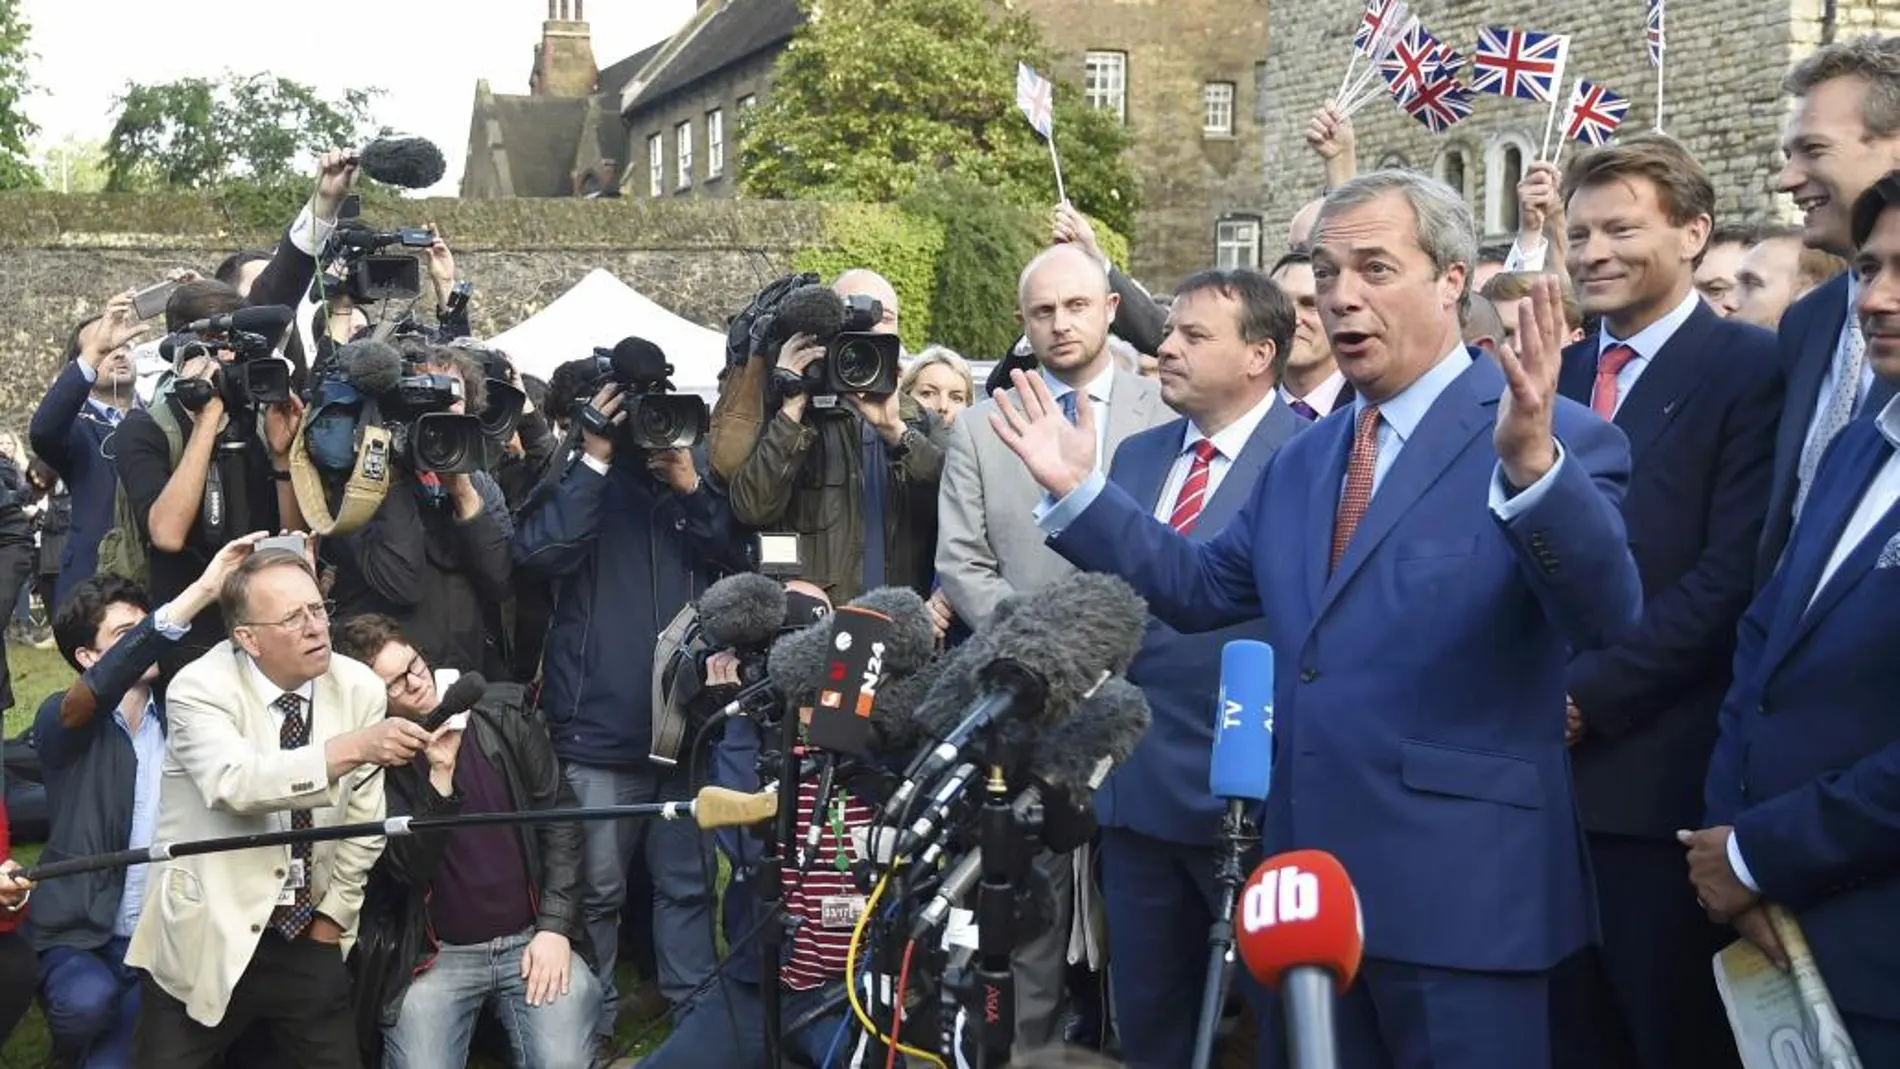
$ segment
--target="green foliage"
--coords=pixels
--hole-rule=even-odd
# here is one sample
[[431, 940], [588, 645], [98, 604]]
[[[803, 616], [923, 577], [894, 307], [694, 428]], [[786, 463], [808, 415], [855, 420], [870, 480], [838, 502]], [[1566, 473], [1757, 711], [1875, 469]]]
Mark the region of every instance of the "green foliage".
[[[1057, 200], [1048, 149], [1015, 105], [1018, 61], [1051, 75], [1052, 61], [1029, 17], [999, 0], [822, 0], [799, 0], [809, 18], [775, 66], [772, 98], [746, 118], [741, 134], [746, 192], [759, 197], [884, 203], [901, 199], [928, 178], [952, 172], [997, 192], [1005, 201], [1026, 209], [1047, 210]], [[1084, 107], [1074, 86], [1057, 83], [1055, 134], [1070, 198], [1081, 209], [1127, 231], [1138, 207], [1134, 179], [1125, 156], [1131, 137], [1112, 115]]]
[[1009, 351], [1019, 332], [1011, 313], [1017, 306], [1016, 286], [1019, 269], [1049, 240], [1048, 225], [1042, 218], [1008, 203], [994, 191], [965, 177], [950, 175], [928, 180], [902, 202], [907, 212], [934, 219], [945, 227], [945, 247], [937, 261], [932, 314], [936, 327], [931, 339], [973, 359], [998, 358]]
[[68, 135], [61, 143], [46, 148], [39, 163], [40, 181], [45, 189], [65, 194], [104, 192], [108, 178], [104, 141], [84, 140]]
[[28, 142], [39, 130], [26, 115], [23, 102], [34, 91], [27, 67], [32, 55], [28, 46], [31, 27], [22, 13], [20, 0], [0, 0], [0, 190], [31, 189], [40, 187], [39, 175], [31, 162]]
[[945, 246], [945, 228], [933, 219], [912, 215], [894, 207], [874, 205], [839, 205], [827, 213], [824, 242], [794, 256], [794, 270], [817, 272], [827, 283], [850, 268], [872, 268], [889, 280], [900, 298], [900, 334], [908, 350], [919, 351], [933, 338], [934, 302], [938, 258]]
[[219, 79], [191, 78], [150, 86], [131, 83], [117, 101], [119, 112], [107, 145], [108, 189], [115, 191], [221, 188], [234, 182], [275, 183], [299, 177], [311, 157], [334, 148], [359, 144], [374, 132], [369, 106], [377, 90], [348, 90], [340, 100], [327, 100], [309, 87], [282, 77], [264, 74], [238, 75], [228, 72]]

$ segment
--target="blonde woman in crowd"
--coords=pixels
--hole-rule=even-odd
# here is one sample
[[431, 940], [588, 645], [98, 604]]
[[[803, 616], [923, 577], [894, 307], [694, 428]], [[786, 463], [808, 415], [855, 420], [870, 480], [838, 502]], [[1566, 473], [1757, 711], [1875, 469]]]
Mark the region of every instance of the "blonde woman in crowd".
[[933, 412], [947, 425], [953, 424], [959, 413], [973, 403], [974, 385], [970, 366], [964, 358], [948, 348], [933, 345], [921, 352], [905, 373], [900, 383], [900, 392], [909, 396], [923, 408]]

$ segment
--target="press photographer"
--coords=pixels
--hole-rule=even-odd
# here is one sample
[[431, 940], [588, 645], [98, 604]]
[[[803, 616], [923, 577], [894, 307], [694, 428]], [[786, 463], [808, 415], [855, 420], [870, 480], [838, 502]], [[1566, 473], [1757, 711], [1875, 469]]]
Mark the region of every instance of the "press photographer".
[[[272, 350], [289, 321], [288, 308], [243, 308], [235, 289], [216, 281], [192, 281], [175, 289], [166, 308], [166, 348], [178, 371], [149, 408], [135, 409], [118, 425], [110, 447], [123, 491], [122, 516], [100, 544], [99, 571], [145, 581], [152, 600], [160, 604], [179, 596], [200, 575], [220, 548], [237, 536], [253, 530], [297, 530], [306, 525], [289, 481], [289, 455], [304, 409], [290, 389], [290, 364]], [[224, 636], [224, 623], [214, 606], [194, 619], [190, 634], [160, 659], [167, 676], [213, 647]]]
[[840, 277], [830, 290], [843, 305], [828, 313], [818, 287], [795, 289], [781, 303], [777, 319], [810, 326], [779, 343], [769, 402], [777, 409], [731, 482], [733, 510], [739, 521], [762, 530], [789, 530], [797, 534], [803, 575], [824, 588], [834, 601], [849, 600], [862, 591], [889, 584], [929, 593], [936, 531], [936, 497], [944, 456], [939, 422], [898, 390], [898, 300], [888, 281], [870, 271], [853, 270]]
[[[703, 451], [694, 438], [676, 445], [653, 444], [649, 434], [687, 411], [664, 392], [630, 394], [627, 385], [666, 361], [656, 346], [628, 338], [602, 364], [598, 355], [561, 366], [549, 390], [557, 417], [571, 420], [580, 445], [556, 478], [538, 489], [523, 512], [513, 543], [515, 563], [526, 578], [542, 578], [554, 588], [554, 617], [546, 639], [539, 700], [567, 778], [584, 807], [686, 798], [691, 787], [684, 770], [650, 762], [653, 672], [646, 651], [653, 649], [668, 622], [722, 573], [749, 569], [752, 545], [724, 497], [703, 479]], [[584, 908], [604, 997], [596, 1034], [604, 1043], [612, 1037], [617, 1005], [613, 982], [627, 869], [638, 851], [655, 884], [654, 938], [661, 994], [676, 1004], [713, 972], [716, 954], [707, 928], [713, 895], [701, 871], [698, 835], [687, 824], [600, 823], [586, 825]]]

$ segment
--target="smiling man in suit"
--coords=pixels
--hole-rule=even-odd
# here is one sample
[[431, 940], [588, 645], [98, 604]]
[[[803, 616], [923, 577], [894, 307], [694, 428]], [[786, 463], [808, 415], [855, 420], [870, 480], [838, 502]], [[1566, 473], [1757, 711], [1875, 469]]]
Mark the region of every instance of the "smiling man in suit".
[[[1111, 987], [1124, 1060], [1133, 1067], [1162, 1069], [1190, 1064], [1206, 959], [1206, 936], [1218, 913], [1220, 890], [1215, 881], [1222, 806], [1209, 792], [1209, 769], [1222, 646], [1234, 638], [1266, 639], [1265, 628], [1258, 619], [1205, 634], [1182, 634], [1154, 619], [1127, 677], [1143, 687], [1155, 719], [1136, 751], [1099, 790], [1103, 895], [1108, 919]], [[1129, 437], [1116, 453], [1108, 478], [1157, 518], [1196, 543], [1210, 540], [1239, 512], [1274, 453], [1308, 424], [1281, 399], [1276, 388], [1297, 325], [1289, 294], [1257, 271], [1209, 271], [1189, 278], [1177, 290], [1168, 334], [1158, 353], [1162, 398], [1185, 417]]]
[[[1741, 621], [1733, 684], [1722, 708], [1719, 740], [1706, 778], [1707, 827], [1684, 835], [1695, 891], [1714, 919], [1728, 920], [1779, 963], [1787, 959], [1761, 907], [1772, 902], [1794, 913], [1865, 1067], [1900, 1065], [1900, 924], [1900, 728], [1893, 705], [1900, 673], [1891, 645], [1900, 617], [1900, 402], [1890, 399], [1872, 420], [1858, 421], [1843, 431], [1819, 470], [1782, 565]], [[1852, 235], [1861, 246], [1853, 265], [1868, 359], [1883, 382], [1900, 384], [1900, 171], [1876, 182], [1854, 207]]]
[[1521, 349], [1478, 360], [1461, 343], [1459, 313], [1476, 247], [1476, 223], [1459, 193], [1414, 172], [1379, 171], [1357, 177], [1329, 195], [1318, 224], [1314, 254], [1319, 306], [1341, 368], [1358, 390], [1353, 405], [1292, 439], [1271, 460], [1242, 511], [1210, 542], [1192, 543], [1094, 470], [1093, 413], [1070, 425], [1038, 382], [1019, 375], [1020, 402], [998, 404], [997, 433], [1054, 498], [1039, 518], [1057, 550], [1080, 566], [1125, 576], [1172, 627], [1203, 631], [1260, 617], [1278, 657], [1274, 780], [1263, 823], [1264, 849], [1323, 848], [1345, 863], [1364, 905], [1366, 966], [1337, 1009], [1342, 1066], [1367, 1067], [1543, 1066], [1549, 1063], [1547, 970], [1586, 942], [1593, 925], [1559, 713], [1569, 650], [1603, 648], [1636, 624], [1642, 593], [1617, 506], [1629, 474], [1624, 435], [1556, 391], [1565, 326], [1556, 279], [1541, 280], [1519, 317]]
[[[1784, 91], [1795, 99], [1782, 139], [1787, 161], [1774, 184], [1803, 210], [1803, 242], [1848, 258], [1854, 255], [1850, 213], [1856, 199], [1880, 177], [1900, 165], [1900, 37], [1865, 36], [1821, 47], [1793, 68], [1784, 80]], [[1778, 346], [1787, 388], [1778, 431], [1772, 492], [1756, 568], [1757, 587], [1766, 582], [1781, 556], [1827, 445], [1855, 417], [1880, 410], [1895, 388], [1872, 372], [1857, 315], [1858, 283], [1848, 270], [1789, 306], [1779, 325]]]
[[[940, 487], [936, 565], [941, 587], [957, 617], [976, 629], [985, 625], [1000, 602], [1012, 592], [1035, 589], [1070, 574], [1075, 568], [1047, 547], [1030, 514], [1040, 493], [1027, 472], [997, 437], [986, 416], [996, 410], [993, 399], [968, 410], [953, 424]], [[1074, 406], [1080, 393], [1101, 413], [1091, 434], [1104, 469], [1126, 438], [1171, 418], [1156, 382], [1119, 369], [1105, 344], [1118, 306], [1104, 263], [1077, 244], [1060, 244], [1043, 251], [1024, 269], [1020, 280], [1018, 317], [1041, 368], [1033, 373], [1059, 406]], [[1061, 1006], [1074, 885], [1071, 858], [1045, 856], [1039, 865], [1055, 887], [1057, 920], [1045, 934], [1020, 946], [1016, 955], [1017, 1048], [1027, 1051], [1063, 1040]]]
[[1709, 958], [1727, 939], [1683, 893], [1677, 830], [1696, 821], [1720, 703], [1729, 683], [1736, 624], [1747, 607], [1770, 479], [1781, 384], [1771, 333], [1721, 316], [1696, 292], [1694, 267], [1709, 243], [1715, 191], [1701, 166], [1678, 142], [1660, 134], [1640, 134], [1574, 158], [1563, 180], [1569, 270], [1585, 312], [1602, 317], [1602, 330], [1565, 350], [1560, 391], [1615, 423], [1629, 439], [1633, 474], [1621, 506], [1646, 601], [1641, 626], [1616, 646], [1575, 656], [1568, 677], [1573, 769], [1599, 897], [1603, 944], [1574, 956], [1553, 978], [1553, 1059], [1559, 1066], [1625, 1065], [1645, 1069], [1736, 1064], [1736, 1052], [1709, 974]]

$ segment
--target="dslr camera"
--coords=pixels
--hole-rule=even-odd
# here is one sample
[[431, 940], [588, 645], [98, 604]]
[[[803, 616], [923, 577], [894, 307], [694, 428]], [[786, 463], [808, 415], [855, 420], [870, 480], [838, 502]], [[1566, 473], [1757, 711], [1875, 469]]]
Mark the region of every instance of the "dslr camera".
[[[611, 349], [595, 348], [596, 377], [586, 398], [581, 399], [579, 419], [586, 431], [601, 437], [619, 436], [634, 450], [653, 451], [695, 447], [704, 437], [709, 427], [709, 411], [704, 400], [696, 395], [677, 393], [669, 379], [675, 369], [656, 345], [638, 337], [627, 337]], [[624, 426], [616, 430], [609, 419], [589, 404], [592, 394], [611, 381], [622, 390], [622, 409], [626, 414]]]
[[483, 469], [486, 454], [482, 417], [450, 411], [464, 396], [463, 382], [454, 375], [420, 372], [415, 364], [408, 364], [394, 390], [380, 398], [386, 429], [390, 432], [392, 453], [414, 471], [444, 474], [467, 474]]
[[359, 305], [385, 300], [413, 300], [421, 295], [421, 264], [414, 253], [383, 254], [383, 249], [394, 248], [425, 250], [432, 246], [436, 236], [426, 227], [408, 227], [387, 231], [346, 223], [334, 231], [320, 259], [325, 268], [340, 264], [344, 274], [340, 280], [326, 270], [320, 271], [313, 285], [320, 288], [314, 296], [325, 302], [343, 294]]

